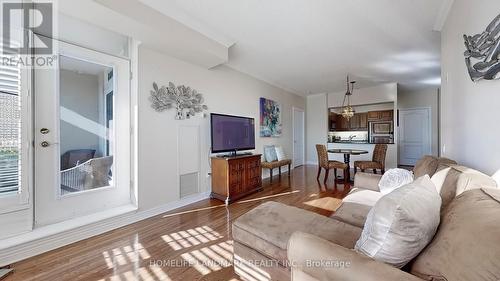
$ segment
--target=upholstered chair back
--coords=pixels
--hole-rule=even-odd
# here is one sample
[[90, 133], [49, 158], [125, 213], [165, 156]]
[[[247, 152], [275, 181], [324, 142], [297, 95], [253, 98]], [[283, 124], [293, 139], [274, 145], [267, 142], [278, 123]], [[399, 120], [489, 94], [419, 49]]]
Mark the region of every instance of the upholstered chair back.
[[320, 167], [327, 168], [328, 166], [328, 154], [327, 149], [325, 145], [317, 144], [316, 147], [317, 152], [318, 156], [318, 164]]
[[385, 167], [385, 163], [387, 148], [387, 144], [376, 144], [374, 150], [373, 154], [372, 161], [375, 162], [382, 164], [382, 167]]

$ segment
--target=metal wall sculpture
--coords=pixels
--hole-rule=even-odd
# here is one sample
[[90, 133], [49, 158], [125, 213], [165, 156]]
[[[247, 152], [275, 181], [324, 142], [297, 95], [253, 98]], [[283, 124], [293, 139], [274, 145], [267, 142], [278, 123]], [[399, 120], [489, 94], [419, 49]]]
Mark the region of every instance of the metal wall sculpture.
[[488, 26], [484, 32], [471, 36], [464, 35], [466, 50], [464, 54], [466, 63], [470, 77], [475, 82], [484, 79], [489, 80], [500, 79], [500, 62], [499, 58], [500, 52], [500, 15], [498, 15]]
[[208, 107], [203, 104], [204, 100], [202, 94], [191, 88], [183, 85], [176, 87], [171, 81], [168, 86], [158, 87], [157, 83], [153, 83], [153, 89], [151, 92], [150, 101], [152, 102], [152, 106], [156, 111], [161, 112], [175, 107], [176, 111], [175, 119], [179, 120], [188, 119], [196, 114], [208, 109]]

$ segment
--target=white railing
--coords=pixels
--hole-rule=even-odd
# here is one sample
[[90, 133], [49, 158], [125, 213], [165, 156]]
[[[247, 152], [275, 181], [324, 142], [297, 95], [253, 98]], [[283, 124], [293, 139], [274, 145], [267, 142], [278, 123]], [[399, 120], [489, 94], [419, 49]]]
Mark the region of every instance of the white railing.
[[19, 175], [20, 177], [19, 168], [19, 162], [17, 154], [1, 155], [0, 153], [0, 193], [8, 192], [17, 191], [19, 187]]
[[71, 168], [61, 171], [61, 185], [70, 188], [72, 192], [81, 191], [85, 190], [85, 180], [88, 173], [91, 169], [91, 163], [92, 159], [83, 163]]
[[113, 162], [113, 156], [105, 156], [107, 157], [94, 158], [87, 161], [74, 167], [61, 171], [61, 185], [63, 194], [70, 192], [77, 192], [109, 185], [111, 166]]

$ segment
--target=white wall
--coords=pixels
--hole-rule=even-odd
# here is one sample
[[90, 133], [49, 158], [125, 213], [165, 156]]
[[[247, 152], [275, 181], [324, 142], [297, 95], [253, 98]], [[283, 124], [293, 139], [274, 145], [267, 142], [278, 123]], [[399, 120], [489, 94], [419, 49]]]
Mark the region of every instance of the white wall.
[[[199, 126], [201, 143], [200, 152], [200, 192], [210, 191], [209, 164], [209, 118], [196, 117], [190, 120], [174, 120], [174, 109], [160, 113], [152, 110], [149, 99], [152, 83], [156, 81], [160, 85], [166, 85], [170, 81], [178, 85], [188, 85], [202, 93], [209, 108], [209, 112], [213, 112], [254, 117], [256, 122], [256, 153], [261, 153], [264, 145], [273, 144], [282, 145], [288, 155], [292, 156], [292, 107], [305, 108], [305, 99], [275, 87], [225, 66], [218, 67], [208, 70], [159, 53], [150, 49], [141, 47], [139, 53], [139, 138], [138, 142], [139, 180], [139, 208], [143, 210], [178, 200], [179, 196], [179, 183], [178, 174], [179, 166], [178, 143], [183, 141], [178, 138], [179, 126]], [[258, 137], [259, 107], [259, 97], [264, 97], [280, 102], [282, 107], [283, 135], [279, 138], [262, 138]]]
[[328, 121], [327, 94], [318, 94], [314, 95], [307, 96], [306, 124], [306, 162], [309, 164], [317, 164], [317, 153], [315, 147], [316, 144], [327, 144]]
[[438, 88], [430, 88], [416, 91], [398, 90], [398, 109], [427, 108], [431, 108], [431, 117], [432, 129], [431, 133], [432, 139], [431, 147], [432, 151], [432, 155], [438, 156], [439, 152], [438, 135], [438, 118], [439, 114], [438, 101]]
[[480, 170], [491, 175], [500, 168], [500, 151], [498, 144], [500, 137], [499, 125], [500, 121], [500, 80], [492, 81], [481, 81], [473, 84], [468, 74], [463, 55], [465, 49], [463, 41], [463, 34], [472, 35], [483, 32], [487, 26], [498, 14], [500, 10], [500, 0], [455, 0], [442, 32], [442, 88], [441, 105], [442, 113], [441, 130], [442, 144], [441, 149], [442, 155], [456, 160], [460, 163]]

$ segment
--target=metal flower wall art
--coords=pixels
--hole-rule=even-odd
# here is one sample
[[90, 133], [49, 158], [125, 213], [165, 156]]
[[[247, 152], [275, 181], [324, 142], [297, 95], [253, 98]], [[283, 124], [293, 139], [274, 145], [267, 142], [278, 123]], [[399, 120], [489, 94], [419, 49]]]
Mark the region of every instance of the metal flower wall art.
[[203, 95], [195, 90], [183, 85], [177, 87], [170, 81], [168, 86], [163, 86], [159, 87], [155, 81], [151, 93], [150, 100], [152, 103], [152, 108], [159, 112], [175, 108], [176, 112], [175, 119], [179, 120], [188, 119], [198, 113], [201, 113], [209, 108], [204, 103]]
[[464, 35], [466, 50], [464, 54], [466, 63], [470, 77], [475, 82], [484, 79], [489, 80], [500, 79], [500, 62], [499, 58], [500, 52], [500, 14], [489, 24], [484, 32], [471, 36]]

